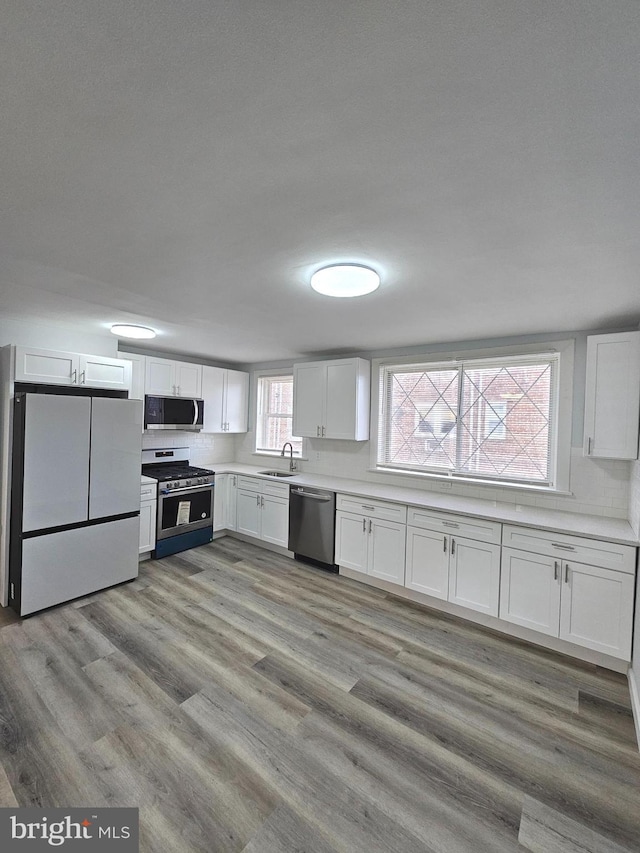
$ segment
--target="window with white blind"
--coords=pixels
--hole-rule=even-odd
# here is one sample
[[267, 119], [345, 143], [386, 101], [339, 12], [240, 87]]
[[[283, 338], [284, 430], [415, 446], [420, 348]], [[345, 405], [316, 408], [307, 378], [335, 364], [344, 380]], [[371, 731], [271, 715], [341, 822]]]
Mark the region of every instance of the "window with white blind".
[[294, 456], [300, 456], [302, 451], [302, 438], [292, 436], [293, 394], [293, 375], [288, 373], [283, 375], [259, 375], [257, 381], [256, 452], [280, 452], [285, 442], [291, 442], [293, 448]]
[[437, 473], [468, 479], [556, 488], [559, 404], [559, 352], [427, 363], [381, 364], [377, 466], [384, 469]]

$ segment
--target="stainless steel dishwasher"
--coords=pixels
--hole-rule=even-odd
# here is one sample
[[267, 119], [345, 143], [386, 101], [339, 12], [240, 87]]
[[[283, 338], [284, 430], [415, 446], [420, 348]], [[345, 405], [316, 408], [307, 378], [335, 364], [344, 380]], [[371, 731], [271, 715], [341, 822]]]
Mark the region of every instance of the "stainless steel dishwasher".
[[334, 492], [307, 487], [290, 485], [289, 517], [289, 550], [294, 552], [295, 558], [334, 572], [339, 571], [334, 561], [335, 547], [335, 513], [336, 497]]

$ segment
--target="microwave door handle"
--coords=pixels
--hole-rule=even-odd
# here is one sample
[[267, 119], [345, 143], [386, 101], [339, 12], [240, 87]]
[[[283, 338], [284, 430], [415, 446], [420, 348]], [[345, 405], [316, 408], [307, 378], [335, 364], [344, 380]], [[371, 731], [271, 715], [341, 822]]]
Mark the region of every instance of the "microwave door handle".
[[194, 413], [193, 426], [197, 426], [198, 414], [198, 408], [197, 401], [195, 398], [193, 401], [194, 409]]

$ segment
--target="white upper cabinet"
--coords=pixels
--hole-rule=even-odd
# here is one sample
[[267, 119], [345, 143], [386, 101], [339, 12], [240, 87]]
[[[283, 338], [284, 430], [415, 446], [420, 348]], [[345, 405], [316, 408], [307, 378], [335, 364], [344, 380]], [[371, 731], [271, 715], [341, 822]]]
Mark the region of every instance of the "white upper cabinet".
[[294, 364], [293, 434], [297, 436], [341, 439], [362, 441], [369, 439], [370, 362], [359, 358]]
[[78, 384], [96, 388], [102, 388], [127, 390], [131, 387], [132, 365], [131, 361], [125, 359], [79, 354], [79, 365]]
[[145, 376], [146, 356], [123, 352], [118, 354], [118, 359], [128, 360], [131, 364], [131, 381], [129, 389], [129, 398], [132, 399], [144, 400], [145, 388]]
[[200, 398], [202, 394], [202, 366], [197, 364], [147, 356], [146, 360], [145, 373], [145, 393], [149, 395], [166, 396], [175, 396], [191, 398]]
[[61, 385], [72, 385], [77, 383], [79, 360], [79, 355], [75, 353], [38, 349], [16, 346], [15, 371], [15, 381], [42, 383]]
[[640, 332], [635, 332], [589, 336], [587, 340], [587, 367], [584, 428], [584, 454], [592, 457], [619, 459], [635, 459], [638, 454], [638, 431], [640, 404]]
[[202, 396], [205, 401], [204, 423], [203, 432], [214, 433], [241, 433], [247, 431], [248, 421], [248, 404], [249, 374], [241, 371], [214, 367], [204, 365], [202, 369]]
[[81, 386], [119, 390], [129, 390], [131, 379], [131, 363], [125, 360], [108, 357], [16, 346], [16, 352], [14, 381], [74, 386]]

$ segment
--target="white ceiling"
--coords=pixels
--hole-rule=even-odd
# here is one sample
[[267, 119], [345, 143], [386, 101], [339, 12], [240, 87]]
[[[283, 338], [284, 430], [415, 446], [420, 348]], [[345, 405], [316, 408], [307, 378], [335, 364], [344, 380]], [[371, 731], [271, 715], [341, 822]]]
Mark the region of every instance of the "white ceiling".
[[[622, 326], [640, 322], [640, 1], [631, 0], [134, 0], [3, 0], [0, 45], [0, 309], [6, 316], [52, 321], [102, 333], [113, 321], [140, 322], [158, 329], [157, 348], [239, 363], [521, 334]], [[312, 270], [340, 259], [368, 263], [380, 270], [384, 284], [376, 294], [347, 301], [318, 296], [307, 285]]]

